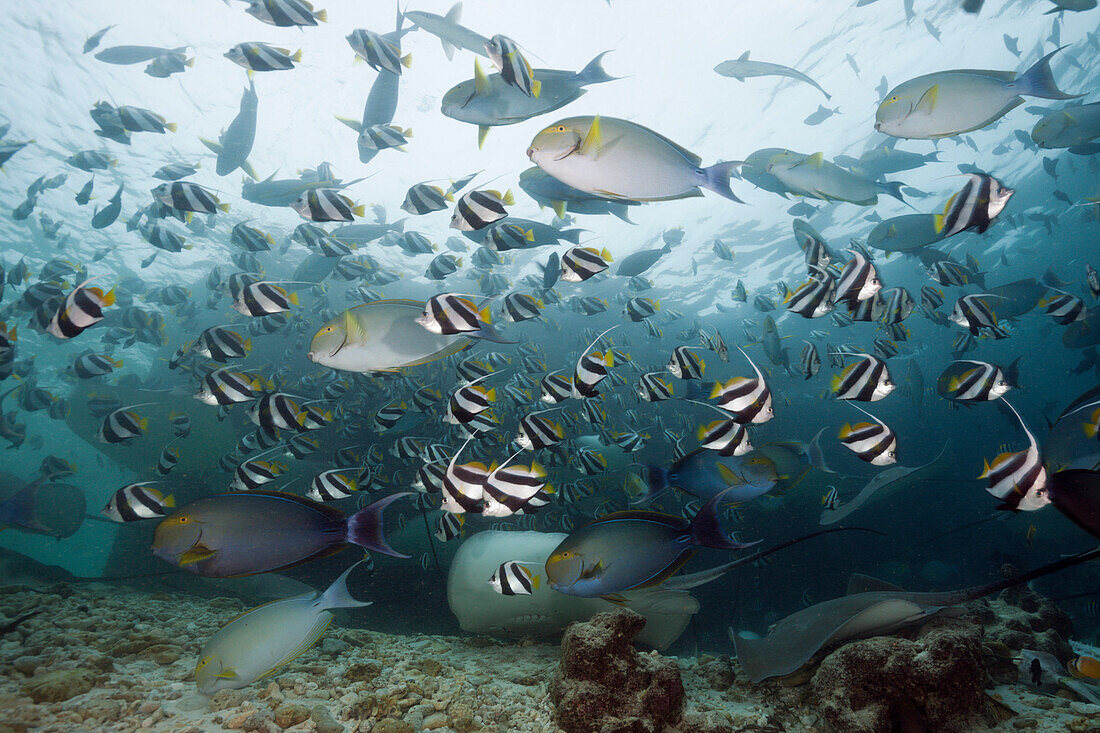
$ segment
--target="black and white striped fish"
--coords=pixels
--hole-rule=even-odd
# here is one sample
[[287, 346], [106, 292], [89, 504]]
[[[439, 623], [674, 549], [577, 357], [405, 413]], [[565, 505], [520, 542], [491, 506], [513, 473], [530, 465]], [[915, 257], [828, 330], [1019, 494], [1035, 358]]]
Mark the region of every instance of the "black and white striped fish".
[[239, 491], [252, 490], [272, 481], [287, 470], [287, 466], [276, 461], [250, 460], [241, 463], [236, 467], [234, 479], [229, 485], [230, 490]]
[[[324, 502], [339, 500], [350, 497], [356, 492], [360, 490], [358, 478], [347, 473], [347, 469], [333, 469], [319, 473], [311, 480], [310, 489], [306, 494], [308, 498]], [[366, 470], [365, 466], [361, 466], [357, 469]]]
[[623, 309], [623, 315], [627, 316], [632, 322], [639, 322], [654, 315], [660, 308], [660, 301], [644, 297], [635, 297], [628, 300]]
[[922, 287], [921, 292], [921, 305], [928, 310], [934, 310], [940, 307], [944, 301], [944, 294], [942, 290], [927, 285]]
[[421, 492], [430, 493], [440, 493], [443, 489], [447, 468], [446, 463], [435, 462], [422, 464], [418, 470], [412, 484], [414, 488]]
[[441, 335], [471, 334], [482, 331], [490, 321], [491, 316], [488, 303], [480, 309], [470, 300], [453, 293], [443, 293], [426, 300], [423, 312], [416, 318], [416, 322], [433, 333]]
[[179, 211], [192, 212], [208, 214], [220, 211], [225, 212], [229, 210], [229, 204], [224, 204], [209, 190], [197, 184], [186, 181], [176, 181], [168, 183], [160, 184], [152, 190], [153, 196], [162, 203]]
[[134, 106], [125, 105], [117, 107], [118, 118], [123, 128], [130, 132], [151, 132], [163, 135], [167, 131], [175, 132], [177, 128], [176, 123], [167, 123], [164, 117], [150, 110]]
[[302, 57], [300, 49], [292, 53], [287, 49], [276, 47], [266, 43], [258, 42], [244, 42], [233, 47], [223, 56], [249, 71], [262, 72], [293, 69], [296, 62], [300, 62]]
[[54, 313], [45, 329], [52, 335], [61, 339], [69, 339], [75, 337], [91, 326], [104, 319], [103, 308], [115, 304], [115, 290], [103, 293], [101, 289], [87, 286], [94, 278], [90, 278], [79, 285], [66, 296], [64, 300]]
[[570, 398], [573, 393], [573, 386], [571, 378], [555, 373], [549, 373], [540, 382], [540, 400], [547, 403], [554, 404], [562, 402]]
[[400, 208], [412, 215], [422, 215], [445, 209], [448, 203], [454, 201], [452, 191], [446, 191], [438, 186], [422, 183], [418, 183], [409, 188]]
[[465, 194], [458, 199], [450, 222], [450, 227], [462, 231], [476, 231], [484, 228], [508, 215], [505, 206], [514, 205], [514, 198], [510, 190], [502, 194], [493, 190], [476, 190]]
[[289, 395], [284, 393], [275, 392], [263, 394], [250, 405], [248, 411], [248, 416], [251, 422], [261, 428], [269, 435], [275, 435], [278, 430], [292, 430], [296, 432], [304, 432], [305, 413], [301, 410], [297, 402]]
[[718, 399], [718, 408], [730, 414], [737, 423], [765, 423], [774, 417], [771, 391], [766, 382], [762, 373], [749, 356], [741, 348], [737, 347], [749, 362], [756, 374], [756, 378], [734, 377], [725, 383], [716, 382], [710, 395], [711, 399]]
[[998, 399], [1008, 392], [1013, 386], [1005, 372], [998, 366], [986, 362], [970, 360], [955, 360], [938, 379], [937, 390], [948, 399], [955, 401], [989, 401]]
[[442, 542], [447, 542], [460, 537], [465, 520], [465, 516], [445, 512], [437, 519], [434, 536]]
[[546, 470], [535, 461], [529, 466], [509, 465], [520, 452], [516, 452], [499, 466], [493, 466], [485, 480], [484, 487], [485, 506], [482, 513], [486, 516], [500, 517], [509, 516], [523, 509], [532, 498], [546, 486]]
[[203, 377], [199, 388], [193, 397], [206, 405], [226, 405], [253, 400], [264, 386], [264, 382], [259, 378], [222, 368], [213, 371]]
[[836, 308], [833, 302], [835, 296], [836, 286], [835, 277], [827, 270], [814, 266], [811, 278], [786, 297], [784, 302], [788, 311], [796, 313], [808, 319], [823, 317]]
[[858, 423], [854, 425], [845, 423], [839, 432], [838, 436], [842, 443], [862, 460], [876, 466], [890, 465], [897, 461], [897, 442], [896, 435], [885, 423], [853, 403], [856, 408], [872, 419], [875, 423]]
[[539, 587], [540, 577], [517, 561], [512, 561], [501, 564], [487, 581], [496, 593], [507, 596], [530, 595]]
[[723, 457], [738, 456], [750, 452], [753, 448], [745, 426], [732, 419], [714, 421], [698, 428], [697, 435], [702, 448], [715, 451]]
[[703, 347], [716, 353], [721, 361], [726, 362], [729, 360], [728, 347], [717, 327], [712, 337], [704, 330], [700, 330], [700, 340]]
[[485, 480], [490, 472], [484, 463], [476, 462], [461, 464], [457, 462], [462, 451], [472, 438], [471, 436], [452, 458], [447, 467], [443, 483], [441, 508], [450, 513], [478, 513], [482, 510]]
[[187, 414], [181, 413], [173, 412], [169, 414], [169, 419], [172, 425], [173, 430], [176, 437], [187, 437], [191, 431], [191, 423], [190, 418]]
[[821, 370], [822, 362], [816, 345], [808, 341], [804, 341], [805, 345], [800, 353], [799, 366], [799, 371], [807, 380], [815, 376]]
[[156, 469], [160, 475], [165, 476], [169, 474], [175, 467], [178, 463], [180, 455], [178, 448], [173, 445], [179, 438], [175, 438], [164, 447], [158, 461]]
[[969, 180], [960, 191], [951, 196], [946, 203], [942, 214], [934, 215], [934, 230], [944, 238], [972, 229], [980, 233], [984, 233], [991, 223], [1003, 210], [1015, 191], [1005, 187], [993, 177], [983, 173], [968, 173]]
[[743, 303], [747, 302], [747, 290], [740, 278], [732, 291], [731, 296], [734, 301]]
[[875, 338], [873, 344], [873, 351], [875, 355], [882, 359], [892, 358], [897, 355], [898, 351], [897, 345], [893, 342], [883, 338]]
[[538, 318], [541, 310], [544, 306], [542, 301], [529, 294], [523, 293], [511, 293], [504, 297], [502, 306], [503, 314], [505, 319], [512, 322], [520, 322]]
[[928, 270], [929, 277], [941, 285], [946, 286], [959, 286], [967, 284], [973, 280], [974, 274], [970, 269], [956, 262], [949, 260], [941, 260], [934, 263]]
[[979, 478], [988, 479], [987, 491], [1004, 502], [997, 508], [1015, 511], [1034, 511], [1042, 508], [1051, 502], [1046, 487], [1048, 476], [1040, 454], [1036, 440], [1027, 428], [1018, 412], [1003, 397], [1001, 398], [1017, 417], [1029, 441], [1028, 449], [1017, 452], [1006, 452], [999, 455], [991, 463], [985, 461], [984, 469]]
[[447, 253], [441, 253], [432, 259], [425, 271], [425, 277], [432, 280], [442, 280], [457, 271], [458, 268], [462, 266], [463, 262], [462, 258], [458, 258], [451, 254]]
[[498, 253], [513, 250], [525, 249], [531, 246], [534, 240], [533, 229], [524, 229], [520, 226], [506, 222], [495, 224], [488, 228], [482, 243], [487, 249]]
[[101, 442], [114, 444], [127, 442], [141, 436], [148, 427], [148, 419], [142, 417], [132, 409], [143, 405], [132, 405], [114, 410], [106, 415], [102, 423], [99, 436]]
[[1059, 295], [1038, 300], [1038, 305], [1046, 308], [1046, 315], [1051, 316], [1058, 325], [1068, 325], [1074, 322], [1084, 320], [1087, 314], [1084, 301], [1080, 298], [1067, 293], [1063, 293]]
[[838, 279], [835, 293], [834, 302], [846, 302], [851, 308], [857, 302], [866, 300], [876, 295], [883, 287], [878, 277], [876, 268], [862, 253], [854, 249], [848, 251], [853, 257], [846, 263]]
[[583, 473], [590, 475], [600, 474], [606, 471], [608, 466], [607, 459], [602, 454], [589, 449], [582, 449], [572, 453], [572, 461], [574, 466]]
[[488, 388], [476, 383], [486, 377], [482, 377], [459, 388], [450, 396], [443, 422], [456, 425], [466, 424], [479, 414], [490, 408], [497, 398], [495, 388]]
[[234, 309], [243, 315], [252, 317], [265, 316], [283, 312], [290, 310], [291, 305], [299, 305], [298, 293], [289, 293], [280, 285], [266, 281], [259, 281], [245, 285], [231, 304]]
[[246, 339], [238, 333], [221, 326], [215, 326], [206, 329], [200, 334], [193, 347], [194, 351], [204, 356], [220, 363], [224, 363], [230, 359], [239, 359], [245, 357], [252, 347], [251, 339]]
[[352, 222], [356, 216], [363, 216], [366, 208], [362, 205], [357, 205], [348, 197], [335, 189], [313, 189], [303, 193], [291, 204], [291, 208], [305, 219], [316, 222]]
[[123, 360], [116, 360], [102, 354], [85, 354], [75, 360], [71, 368], [71, 373], [81, 379], [88, 379], [108, 374], [123, 365]]
[[403, 401], [394, 401], [378, 409], [374, 416], [373, 421], [379, 431], [383, 432], [393, 427], [407, 413], [407, 404]]
[[327, 22], [327, 14], [325, 10], [314, 11], [311, 3], [306, 0], [247, 0], [250, 6], [244, 11], [262, 22], [278, 27], [293, 27], [316, 26], [319, 22]]
[[366, 126], [360, 132], [358, 143], [361, 149], [378, 151], [391, 148], [404, 151], [403, 146], [408, 143], [408, 138], [412, 137], [412, 128], [403, 129], [398, 126], [389, 124], [375, 124]]
[[988, 328], [995, 339], [1008, 338], [1008, 333], [998, 326], [996, 315], [983, 298], [997, 296], [984, 293], [978, 293], [962, 296], [957, 300], [951, 313], [948, 317], [949, 321], [966, 329], [975, 337], [980, 336], [982, 328]]
[[833, 376], [831, 387], [839, 400], [874, 401], [882, 400], [897, 387], [891, 378], [885, 362], [873, 355], [862, 353], [845, 354], [862, 358], [844, 368], [841, 373]]
[[607, 270], [609, 262], [614, 260], [606, 248], [600, 250], [590, 247], [573, 247], [564, 254], [561, 258], [560, 279], [566, 282], [579, 283]]
[[900, 323], [910, 316], [916, 305], [915, 300], [905, 288], [896, 287], [880, 291], [879, 296], [884, 303], [881, 319], [884, 324], [888, 325]]
[[636, 388], [636, 393], [639, 399], [646, 402], [656, 402], [671, 399], [673, 395], [673, 390], [671, 385], [659, 377], [663, 371], [651, 372], [642, 374], [638, 381]]
[[560, 443], [564, 438], [564, 432], [561, 425], [541, 416], [537, 411], [527, 414], [519, 420], [517, 435], [513, 442], [525, 450], [537, 450], [551, 447]]
[[530, 65], [520, 51], [518, 45], [510, 38], [501, 34], [496, 34], [485, 45], [486, 52], [498, 69], [501, 77], [507, 84], [514, 87], [526, 96], [539, 98], [541, 90], [541, 82], [534, 77], [534, 73]]
[[128, 522], [167, 516], [167, 509], [175, 506], [173, 495], [165, 497], [156, 489], [148, 488], [149, 484], [157, 482], [139, 482], [118, 489], [101, 512], [107, 518], [116, 522]]
[[677, 378], [687, 380], [701, 379], [705, 371], [705, 361], [692, 352], [697, 347], [679, 346], [674, 349], [666, 366], [667, 371]]
[[572, 382], [572, 397], [577, 398], [592, 398], [598, 396], [600, 392], [595, 388], [608, 374], [607, 369], [614, 366], [614, 358], [610, 350], [603, 352], [590, 351], [599, 341], [605, 335], [616, 327], [614, 326], [600, 333], [588, 346], [577, 361], [574, 370]]
[[386, 71], [399, 76], [402, 72], [402, 68], [410, 68], [412, 59], [411, 54], [402, 56], [400, 47], [377, 33], [364, 29], [356, 29], [347, 35], [346, 39], [356, 55], [377, 71]]

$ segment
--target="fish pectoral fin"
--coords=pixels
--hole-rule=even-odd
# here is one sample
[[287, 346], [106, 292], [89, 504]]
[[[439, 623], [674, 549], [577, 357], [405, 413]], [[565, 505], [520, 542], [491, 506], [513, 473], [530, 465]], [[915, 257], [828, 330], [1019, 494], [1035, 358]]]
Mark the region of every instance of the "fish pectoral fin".
[[366, 335], [364, 330], [350, 310], [345, 312], [344, 324], [346, 337], [346, 342], [357, 343], [361, 343], [365, 340]]
[[215, 676], [218, 678], [225, 679], [238, 679], [239, 676], [235, 668], [231, 667], [223, 670]]
[[740, 484], [745, 483], [744, 479], [730, 468], [724, 464], [718, 463], [717, 467], [719, 475], [724, 482], [729, 486], [739, 485]]
[[604, 568], [602, 559], [589, 568], [585, 568], [580, 577], [582, 579], [590, 579], [596, 577], [601, 574]]
[[597, 158], [602, 150], [602, 137], [600, 120], [600, 116], [596, 115], [593, 119], [578, 152], [582, 155], [593, 158]]
[[915, 106], [914, 110], [924, 114], [931, 114], [935, 107], [938, 97], [939, 85], [933, 85], [922, 95]]
[[180, 555], [177, 562], [181, 567], [199, 562], [214, 556], [216, 552], [202, 545], [196, 545]]
[[627, 599], [622, 596], [618, 594], [601, 595], [600, 598], [610, 603], [620, 606], [625, 606]]

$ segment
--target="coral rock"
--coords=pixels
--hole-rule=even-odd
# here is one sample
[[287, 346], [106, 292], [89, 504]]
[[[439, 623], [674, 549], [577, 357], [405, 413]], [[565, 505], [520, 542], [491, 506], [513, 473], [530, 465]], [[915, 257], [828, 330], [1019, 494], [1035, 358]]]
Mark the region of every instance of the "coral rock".
[[23, 692], [29, 696], [35, 703], [52, 702], [61, 702], [90, 691], [94, 685], [92, 672], [78, 668], [72, 670], [58, 670], [39, 675], [26, 682], [22, 687]]
[[812, 699], [826, 720], [839, 730], [875, 732], [901, 730], [933, 730], [942, 733], [979, 729], [995, 721], [994, 704], [984, 693], [987, 678], [982, 666], [982, 628], [970, 618], [934, 619], [921, 627], [913, 639], [883, 636], [848, 643], [825, 657], [811, 681]]
[[385, 718], [377, 722], [372, 730], [372, 733], [415, 733], [415, 727], [410, 723], [405, 721], [392, 718]]
[[302, 722], [310, 718], [311, 714], [311, 710], [306, 706], [298, 704], [285, 704], [278, 707], [274, 710], [274, 722], [281, 728], [287, 728]]
[[653, 655], [641, 655], [633, 648], [632, 639], [645, 627], [645, 617], [630, 611], [599, 613], [587, 622], [572, 624], [565, 632], [561, 646], [561, 660], [551, 686], [557, 724], [569, 733], [650, 733], [658, 731], [679, 718], [685, 692], [675, 662]]

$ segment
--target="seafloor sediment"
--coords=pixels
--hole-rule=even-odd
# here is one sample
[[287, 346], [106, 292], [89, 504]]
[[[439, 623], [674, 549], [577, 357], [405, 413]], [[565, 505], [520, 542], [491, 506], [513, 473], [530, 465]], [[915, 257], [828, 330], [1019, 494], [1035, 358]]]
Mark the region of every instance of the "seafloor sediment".
[[[199, 733], [222, 730], [411, 733], [422, 731], [558, 732], [549, 690], [559, 663], [559, 646], [527, 641], [508, 643], [481, 637], [400, 636], [332, 626], [321, 643], [271, 678], [240, 690], [224, 690], [211, 698], [197, 693], [192, 678], [195, 659], [204, 641], [247, 606], [237, 599], [201, 599], [138, 592], [112, 585], [57, 585], [39, 591], [19, 586], [0, 587], [0, 611], [7, 620], [37, 610], [0, 641], [0, 731], [153, 731]], [[705, 655], [699, 658], [672, 658], [682, 677], [686, 703], [680, 731], [822, 732], [834, 729], [811, 704], [791, 704], [799, 696], [778, 694], [774, 683], [753, 686], [730, 659]], [[1036, 694], [1019, 685], [1002, 685], [986, 690], [1005, 710], [1004, 720], [981, 730], [1100, 731], [1100, 707], [1060, 697]]]

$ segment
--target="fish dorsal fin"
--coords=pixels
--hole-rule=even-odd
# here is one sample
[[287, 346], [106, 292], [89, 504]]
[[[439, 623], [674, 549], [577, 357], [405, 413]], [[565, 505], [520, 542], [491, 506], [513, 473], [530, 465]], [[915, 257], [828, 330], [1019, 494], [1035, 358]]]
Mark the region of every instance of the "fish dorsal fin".
[[850, 578], [845, 595], [852, 595], [860, 593], [881, 591], [890, 592], [904, 592], [904, 589], [894, 584], [860, 573], [853, 573]]
[[448, 21], [456, 24], [460, 23], [462, 11], [462, 3], [458, 2], [448, 11], [444, 17]]
[[810, 167], [817, 169], [821, 168], [823, 166], [824, 162], [823, 152], [820, 151], [811, 155], [805, 159], [804, 163]]
[[740, 61], [745, 61], [749, 60], [750, 52], [751, 51], [747, 50], [737, 59]]
[[939, 85], [934, 85], [925, 91], [915, 106], [914, 110], [924, 114], [931, 114], [935, 107], [938, 97]]
[[489, 78], [482, 68], [477, 58], [475, 56], [474, 65], [475, 96], [484, 96], [489, 94], [490, 90], [490, 83]]
[[344, 313], [344, 326], [347, 339], [355, 343], [362, 343], [366, 335], [362, 327], [352, 312], [349, 310]]
[[580, 154], [593, 158], [597, 157], [602, 150], [602, 137], [600, 119], [600, 115], [594, 116], [579, 150]]

